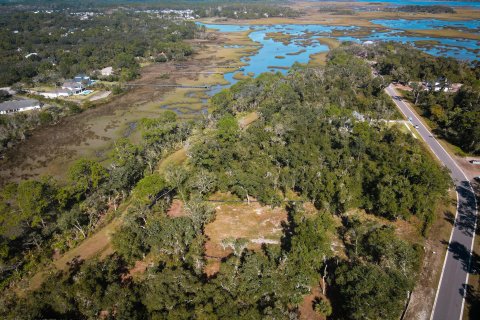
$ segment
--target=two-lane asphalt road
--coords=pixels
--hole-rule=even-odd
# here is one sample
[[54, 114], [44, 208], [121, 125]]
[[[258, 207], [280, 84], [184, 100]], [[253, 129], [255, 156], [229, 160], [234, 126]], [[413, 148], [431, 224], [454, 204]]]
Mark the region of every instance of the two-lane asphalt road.
[[471, 255], [475, 233], [476, 224], [477, 206], [474, 192], [468, 179], [456, 162], [440, 144], [412, 110], [410, 106], [399, 98], [392, 85], [391, 85], [384, 90], [390, 95], [397, 106], [407, 119], [412, 119], [412, 122], [421, 137], [428, 145], [439, 160], [450, 170], [450, 174], [455, 184], [457, 193], [457, 209], [454, 226], [451, 234], [446, 257], [444, 263], [437, 292], [430, 319], [439, 320], [454, 320], [461, 319], [463, 314], [465, 288], [468, 283], [468, 278]]

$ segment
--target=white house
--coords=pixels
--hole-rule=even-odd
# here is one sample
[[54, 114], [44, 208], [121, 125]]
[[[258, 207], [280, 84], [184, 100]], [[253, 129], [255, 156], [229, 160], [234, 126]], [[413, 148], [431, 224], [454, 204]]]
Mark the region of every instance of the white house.
[[82, 83], [77, 82], [73, 81], [67, 81], [62, 85], [62, 89], [71, 91], [73, 95], [74, 94], [79, 94], [85, 90], [85, 88]]
[[0, 103], [0, 114], [7, 114], [11, 113], [27, 111], [41, 108], [41, 104], [38, 100], [30, 99], [26, 99], [24, 100], [13, 100]]

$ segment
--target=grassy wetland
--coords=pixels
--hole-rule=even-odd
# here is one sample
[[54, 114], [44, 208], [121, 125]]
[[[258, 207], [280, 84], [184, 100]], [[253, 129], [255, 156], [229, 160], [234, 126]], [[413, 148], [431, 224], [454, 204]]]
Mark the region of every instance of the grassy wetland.
[[[159, 88], [151, 84], [179, 84], [193, 86], [211, 86], [228, 84], [222, 73], [235, 71], [229, 67], [241, 67], [240, 58], [252, 54], [255, 50], [255, 44], [247, 36], [249, 32], [226, 34], [209, 31], [208, 40], [198, 39], [189, 41], [196, 53], [192, 57], [182, 63], [182, 68], [176, 66], [174, 62], [149, 64], [141, 69], [141, 76], [132, 82], [135, 86], [117, 96], [111, 97], [106, 101], [96, 103], [82, 113], [62, 119], [59, 123], [49, 126], [43, 126], [33, 131], [28, 139], [7, 151], [5, 157], [1, 161], [0, 179], [4, 182], [49, 175], [61, 180], [65, 177], [65, 169], [78, 158], [90, 158], [102, 161], [106, 159], [113, 142], [119, 138], [130, 137], [133, 141], [138, 140], [140, 133], [135, 129], [139, 120], [143, 118], [156, 118], [166, 110], [173, 110], [181, 118], [188, 119], [201, 117], [202, 111], [208, 109], [208, 100], [207, 89]], [[248, 48], [228, 46], [233, 45], [248, 45]], [[226, 65], [230, 68], [221, 68]]]

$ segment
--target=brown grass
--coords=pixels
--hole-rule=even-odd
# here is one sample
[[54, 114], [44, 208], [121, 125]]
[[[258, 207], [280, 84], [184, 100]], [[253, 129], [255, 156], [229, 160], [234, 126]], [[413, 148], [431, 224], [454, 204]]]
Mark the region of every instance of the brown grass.
[[254, 122], [259, 118], [259, 114], [255, 111], [246, 115], [239, 119], [239, 126], [242, 128], [247, 128], [250, 124]]
[[[313, 66], [318, 66], [318, 65], [322, 66], [326, 65], [327, 58], [328, 52], [321, 52], [314, 54], [310, 55], [310, 59], [308, 65]], [[316, 39], [322, 44], [324, 44], [328, 46], [330, 51], [331, 50], [337, 48], [340, 44], [341, 43], [337, 40], [332, 38], [321, 37]]]
[[[282, 222], [286, 222], [287, 214], [283, 208], [272, 208], [268, 206], [261, 206], [258, 202], [225, 203], [215, 203], [216, 219], [205, 227], [205, 233], [208, 239], [205, 247], [207, 256], [213, 258], [222, 258], [227, 256], [231, 253], [230, 249], [224, 249], [221, 244], [224, 239], [231, 237], [238, 239], [244, 238], [250, 241], [248, 248], [256, 251], [260, 248], [262, 243], [278, 244], [282, 233]], [[216, 194], [210, 198], [218, 200], [226, 195]], [[239, 201], [236, 197], [226, 196], [234, 201]]]
[[160, 174], [161, 173], [170, 165], [178, 165], [184, 162], [187, 158], [187, 149], [188, 148], [184, 147], [174, 152], [174, 153], [168, 156], [164, 159], [160, 161], [157, 170]]
[[442, 29], [438, 30], [409, 30], [404, 34], [407, 35], [418, 35], [435, 37], [444, 38], [459, 38], [476, 40], [480, 40], [480, 34], [476, 33], [471, 33], [450, 29]]
[[[326, 6], [333, 6], [339, 9], [350, 9], [353, 7], [358, 6], [358, 2], [293, 2], [288, 4], [291, 8], [303, 11], [305, 15], [295, 18], [283, 18], [279, 17], [244, 20], [239, 20], [229, 19], [217, 22], [215, 18], [201, 19], [201, 21], [206, 23], [229, 24], [254, 25], [293, 24], [321, 24], [339, 26], [354, 26], [372, 28], [385, 28], [372, 23], [368, 20], [377, 19], [438, 19], [454, 21], [480, 19], [480, 10], [470, 10], [462, 8], [455, 8], [456, 14], [439, 14], [419, 13], [415, 14], [404, 12], [393, 12], [377, 11], [376, 8], [385, 6], [377, 3], [362, 3], [362, 6], [371, 7], [375, 10], [358, 12], [354, 15], [332, 15], [331, 12], [321, 11], [319, 9]], [[476, 36], [462, 32], [445, 32], [444, 37], [474, 37]], [[437, 36], [447, 30], [442, 30], [438, 31], [432, 30], [426, 30], [421, 33], [425, 35]]]
[[[178, 89], [168, 89], [148, 86], [148, 84], [168, 83], [197, 84], [211, 84], [226, 83], [221, 74], [171, 74], [176, 68], [172, 62], [163, 64], [152, 64], [142, 69], [142, 76], [133, 82], [137, 84], [147, 84], [147, 86], [136, 87], [119, 96], [111, 97], [80, 114], [64, 118], [56, 125], [41, 127], [33, 131], [28, 139], [8, 151], [4, 160], [0, 160], [0, 184], [45, 175], [50, 175], [60, 180], [64, 179], [66, 170], [75, 160], [82, 157], [102, 161], [106, 159], [113, 141], [123, 136], [129, 123], [134, 123], [145, 117], [157, 118], [165, 111], [160, 107], [168, 105], [189, 111], [198, 110], [204, 106], [200, 94], [193, 98], [185, 95], [192, 90]], [[232, 70], [217, 68], [218, 65], [241, 65], [240, 58], [253, 52], [259, 48], [248, 37], [248, 32], [225, 35], [227, 34], [213, 33], [217, 35], [211, 40], [190, 40], [197, 53], [187, 61], [181, 63], [187, 67], [178, 71], [198, 72], [209, 71], [227, 72]], [[225, 43], [250, 45], [250, 48], [223, 48]], [[131, 139], [139, 140], [138, 132], [133, 131]], [[161, 74], [171, 73], [170, 79], [162, 79]], [[193, 116], [185, 114], [185, 119]]]

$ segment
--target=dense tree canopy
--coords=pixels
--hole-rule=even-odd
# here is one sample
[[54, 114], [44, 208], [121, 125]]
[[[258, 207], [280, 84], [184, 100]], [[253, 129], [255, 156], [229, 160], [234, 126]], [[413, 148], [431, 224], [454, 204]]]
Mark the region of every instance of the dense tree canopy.
[[[325, 294], [315, 301], [316, 309], [342, 319], [390, 319], [399, 317], [408, 294], [413, 289], [421, 257], [421, 250], [396, 235], [393, 227], [398, 219], [420, 221], [424, 234], [434, 217], [434, 206], [445, 193], [448, 186], [448, 176], [413, 137], [386, 121], [397, 117], [394, 107], [381, 89], [387, 84], [372, 78], [367, 64], [352, 54], [350, 46], [343, 46], [331, 53], [325, 68], [308, 68], [297, 65], [287, 74], [264, 74], [255, 79], [242, 81], [212, 98], [212, 115], [192, 128], [192, 123], [178, 121], [174, 114], [166, 113], [163, 118], [142, 120], [142, 145], [136, 146], [124, 139], [115, 142], [108, 169], [93, 161], [81, 160], [70, 169], [72, 181], [62, 186], [50, 180], [29, 181], [7, 186], [0, 202], [2, 231], [0, 256], [4, 265], [26, 264], [33, 249], [30, 238], [38, 239], [38, 248], [66, 247], [74, 232], [80, 238], [93, 231], [100, 217], [124, 200], [126, 205], [112, 242], [116, 253], [98, 260], [72, 262], [68, 270], [51, 275], [37, 291], [17, 300], [13, 291], [7, 290], [0, 303], [0, 314], [5, 317], [110, 318], [215, 319], [291, 319], [297, 317], [304, 297], [320, 284]], [[214, 274], [206, 275], [206, 225], [215, 219], [216, 210], [209, 200], [212, 194], [228, 192], [248, 202], [256, 198], [263, 205], [282, 207], [287, 215], [279, 243], [265, 243], [252, 249], [249, 239], [241, 237], [225, 237], [221, 242], [227, 253]], [[185, 142], [186, 159], [157, 168], [156, 163]], [[15, 212], [18, 206], [27, 217], [14, 226], [7, 226], [5, 217]], [[259, 118], [248, 126], [239, 125], [238, 118], [254, 112]], [[182, 211], [174, 215], [170, 211], [174, 199], [183, 205]], [[19, 244], [29, 244], [30, 251], [12, 252]], [[45, 227], [27, 220], [37, 216], [44, 219]], [[12, 272], [2, 274], [5, 283], [13, 279]], [[149, 265], [138, 273], [137, 262]], [[351, 209], [364, 211], [363, 217], [357, 217]], [[334, 241], [342, 241], [342, 250], [333, 245]], [[32, 185], [27, 193], [23, 184]], [[375, 222], [367, 218], [377, 215]]]
[[169, 59], [182, 59], [192, 53], [192, 48], [181, 40], [193, 38], [197, 27], [191, 22], [161, 19], [152, 14], [129, 11], [117, 10], [113, 13], [95, 12], [95, 16], [85, 20], [68, 12], [35, 13], [31, 12], [0, 13], [0, 68], [1, 72], [0, 85], [11, 85], [18, 82], [54, 84], [79, 73], [90, 72], [109, 66], [119, 70], [120, 80], [129, 80], [137, 76], [139, 65], [138, 58], [154, 58], [160, 55]]
[[[378, 62], [376, 67], [379, 73], [403, 84], [410, 84], [413, 90], [406, 93], [407, 97], [420, 108], [421, 114], [429, 119], [435, 132], [467, 152], [480, 155], [480, 76], [478, 62], [462, 62], [453, 58], [435, 57], [425, 54], [406, 45], [388, 43], [386, 44], [378, 44], [369, 49], [369, 55]], [[455, 83], [461, 85], [460, 90], [446, 93], [444, 89]]]

